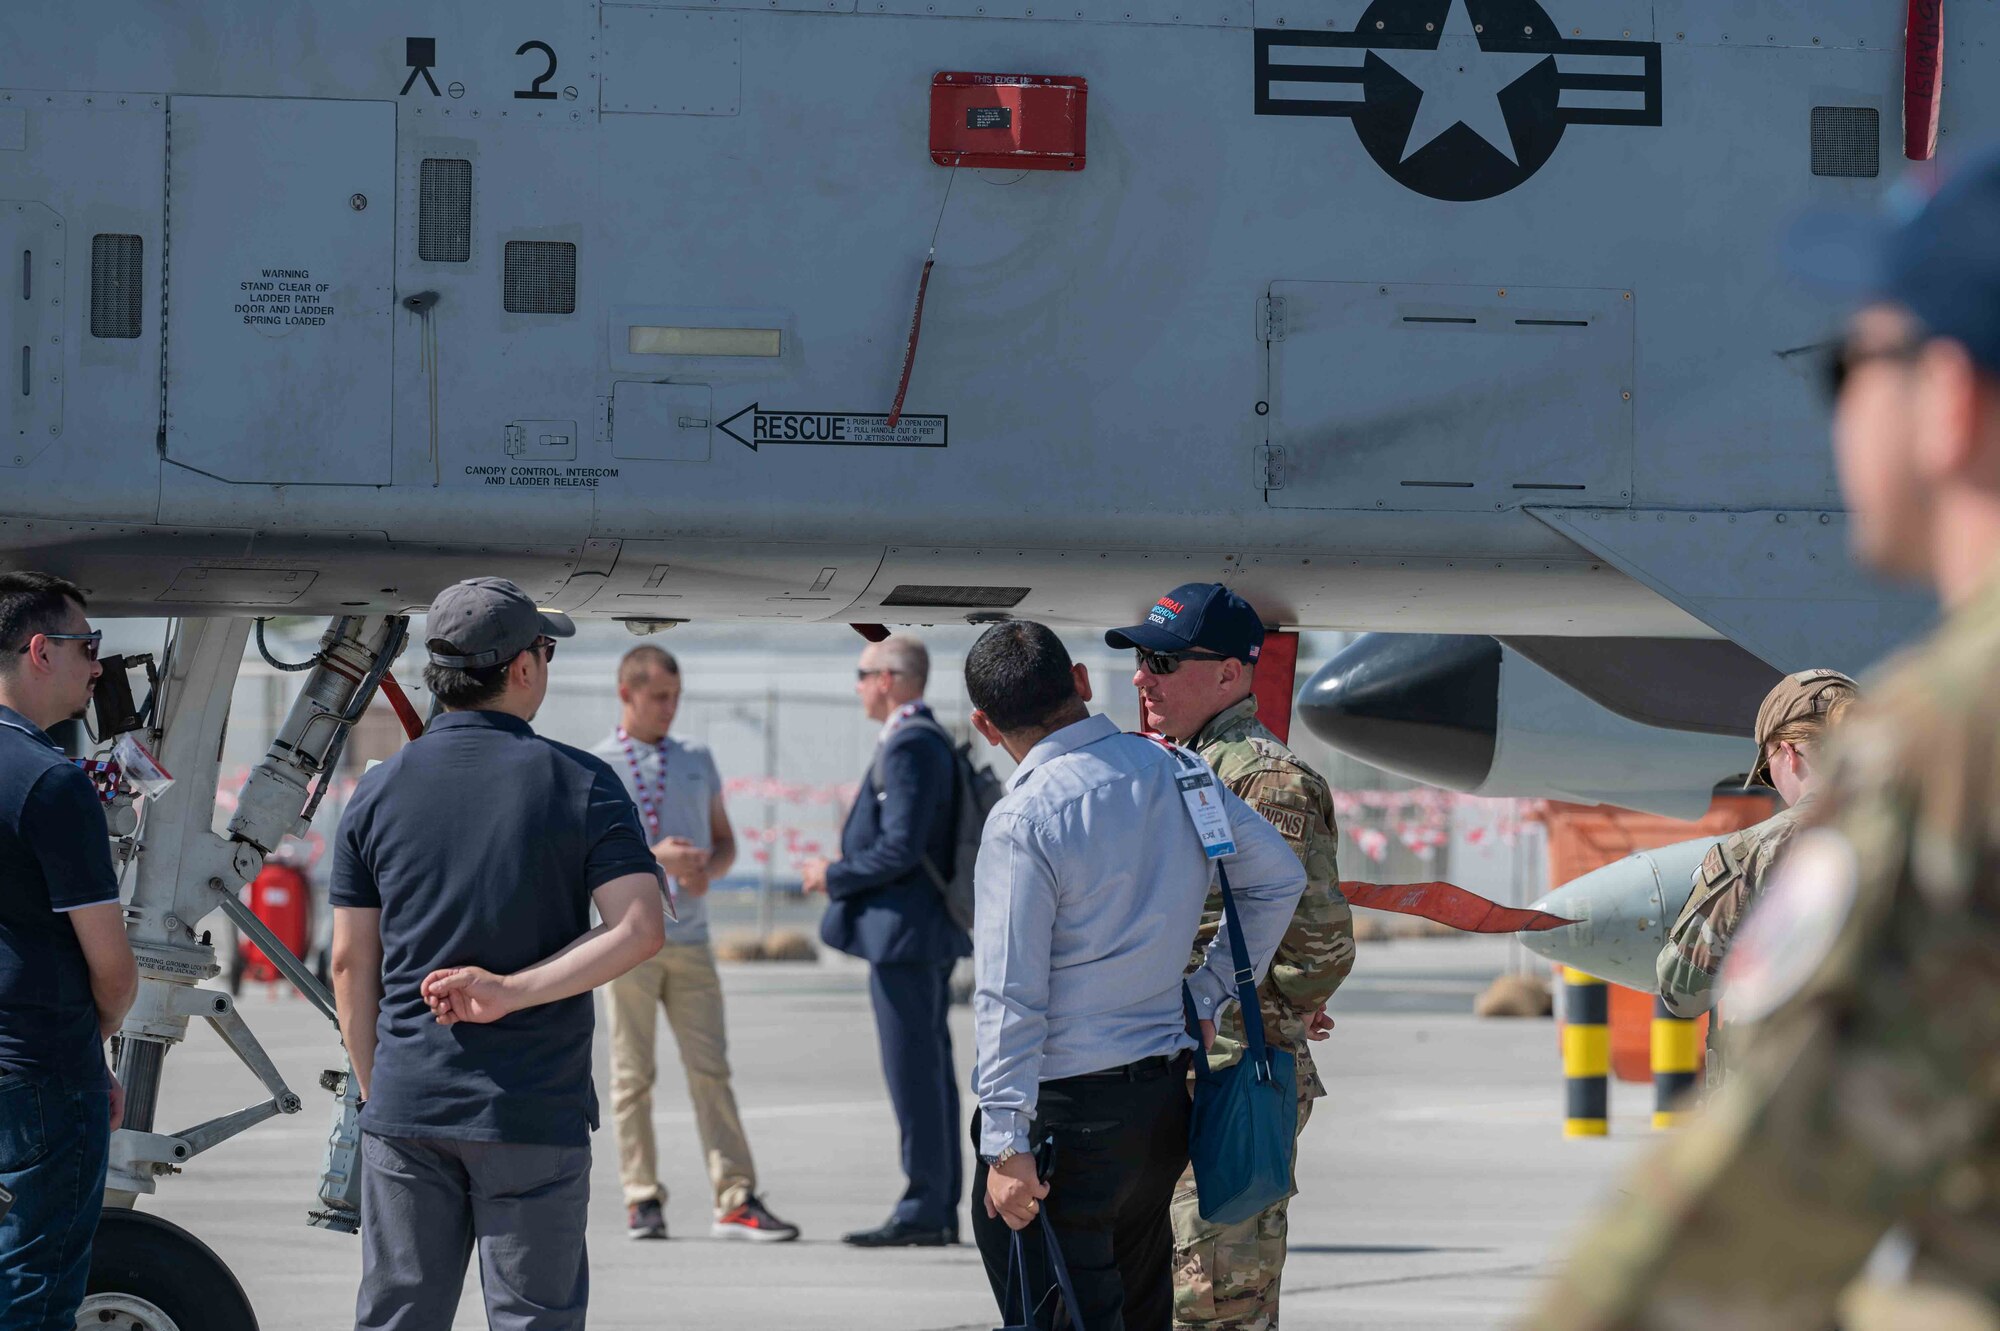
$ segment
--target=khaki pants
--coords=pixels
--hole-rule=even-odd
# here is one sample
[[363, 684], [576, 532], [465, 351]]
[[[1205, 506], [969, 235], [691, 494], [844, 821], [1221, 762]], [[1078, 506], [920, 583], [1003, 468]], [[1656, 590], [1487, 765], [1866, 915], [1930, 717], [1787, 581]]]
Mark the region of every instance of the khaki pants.
[[[1191, 1166], [1182, 1176], [1171, 1206], [1174, 1241], [1174, 1324], [1178, 1331], [1276, 1331], [1279, 1325], [1279, 1294], [1287, 1247], [1289, 1195], [1257, 1215], [1233, 1225], [1217, 1225], [1200, 1218], [1195, 1180]], [[1301, 1095], [1297, 1128], [1302, 1134], [1314, 1102]]]
[[677, 1044], [719, 1215], [740, 1206], [756, 1187], [754, 1168], [731, 1085], [726, 1049], [722, 992], [711, 949], [707, 943], [668, 943], [653, 957], [608, 985], [613, 1107], [624, 1199], [628, 1206], [649, 1200], [666, 1201], [667, 1190], [658, 1178], [657, 1153], [652, 1119], [657, 1013], [663, 1007]]

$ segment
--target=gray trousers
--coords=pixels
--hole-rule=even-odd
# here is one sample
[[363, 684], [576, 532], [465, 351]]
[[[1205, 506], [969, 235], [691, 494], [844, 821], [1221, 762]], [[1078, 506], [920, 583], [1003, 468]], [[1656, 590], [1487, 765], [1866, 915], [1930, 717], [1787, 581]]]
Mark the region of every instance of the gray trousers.
[[440, 1331], [453, 1323], [471, 1253], [477, 1248], [489, 1327], [494, 1331], [582, 1331], [589, 1294], [585, 1236], [590, 1148], [384, 1137], [364, 1132], [361, 1143], [363, 1268], [356, 1313], [356, 1331]]

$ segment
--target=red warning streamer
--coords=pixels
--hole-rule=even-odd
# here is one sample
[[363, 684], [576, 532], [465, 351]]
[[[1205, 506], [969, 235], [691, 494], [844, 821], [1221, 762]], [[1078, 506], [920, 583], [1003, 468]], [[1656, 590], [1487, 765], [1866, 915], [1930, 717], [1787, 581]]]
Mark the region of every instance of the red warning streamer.
[[895, 429], [902, 414], [917, 352], [921, 331], [924, 306], [928, 284], [935, 260], [930, 257], [923, 267], [898, 388], [887, 422], [888, 429]]
[[423, 734], [423, 724], [402, 688], [390, 672], [384, 672], [379, 691], [386, 697], [409, 739], [414, 740]]
[[1385, 885], [1357, 882], [1341, 882], [1340, 889], [1350, 904], [1430, 919], [1461, 931], [1479, 933], [1505, 933], [1549, 930], [1578, 922], [1543, 911], [1504, 906], [1447, 882], [1434, 881], [1421, 883]]
[[1905, 157], [1914, 161], [1930, 161], [1935, 155], [1941, 106], [1943, 63], [1943, 0], [1908, 0], [1907, 9], [1903, 108]]

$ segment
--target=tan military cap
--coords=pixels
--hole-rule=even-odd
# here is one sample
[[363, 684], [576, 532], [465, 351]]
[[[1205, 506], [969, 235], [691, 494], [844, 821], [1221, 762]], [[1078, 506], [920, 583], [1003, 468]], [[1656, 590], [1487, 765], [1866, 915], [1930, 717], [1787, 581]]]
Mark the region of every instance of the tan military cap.
[[1758, 760], [1745, 785], [1769, 782], [1766, 747], [1777, 730], [1792, 722], [1823, 716], [1840, 703], [1858, 697], [1858, 685], [1850, 676], [1833, 669], [1811, 669], [1786, 676], [1769, 692], [1759, 708], [1754, 727], [1754, 737], [1758, 746]]

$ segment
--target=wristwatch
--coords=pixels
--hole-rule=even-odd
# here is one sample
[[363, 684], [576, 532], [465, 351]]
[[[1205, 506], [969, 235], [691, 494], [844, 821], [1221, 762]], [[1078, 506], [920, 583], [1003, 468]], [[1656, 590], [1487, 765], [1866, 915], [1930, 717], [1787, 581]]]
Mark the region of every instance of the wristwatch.
[[998, 1168], [1004, 1165], [1012, 1159], [1023, 1153], [1013, 1145], [1009, 1145], [996, 1155], [985, 1158], [990, 1168]]

